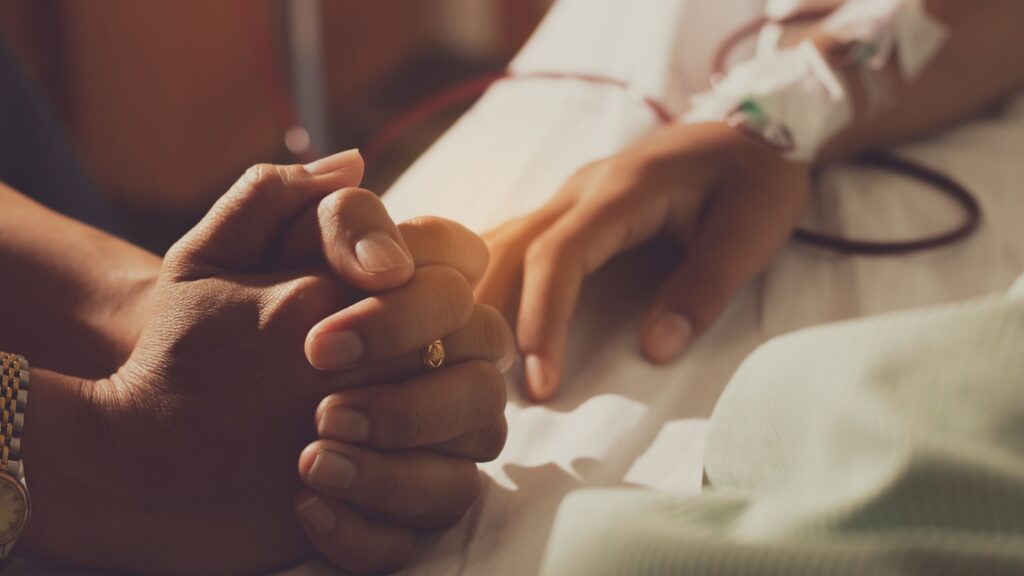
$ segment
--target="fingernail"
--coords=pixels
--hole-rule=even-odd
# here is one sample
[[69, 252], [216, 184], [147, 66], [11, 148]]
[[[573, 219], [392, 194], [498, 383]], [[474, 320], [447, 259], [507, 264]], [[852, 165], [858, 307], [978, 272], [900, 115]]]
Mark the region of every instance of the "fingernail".
[[324, 175], [332, 173], [347, 167], [357, 161], [361, 156], [358, 149], [351, 149], [328, 156], [307, 164], [303, 168], [311, 175]]
[[553, 382], [550, 376], [543, 360], [537, 355], [528, 355], [525, 359], [525, 372], [527, 380], [527, 387], [534, 401], [542, 401], [550, 398], [553, 392], [551, 388]]
[[313, 496], [297, 505], [297, 511], [305, 521], [317, 531], [321, 533], [328, 533], [333, 531], [337, 524], [337, 516], [328, 504], [326, 504], [319, 496]]
[[317, 368], [323, 370], [335, 370], [347, 367], [359, 360], [364, 355], [364, 344], [362, 339], [357, 333], [349, 331], [336, 331], [317, 334], [312, 340], [309, 352], [311, 363]]
[[364, 414], [348, 408], [334, 406], [327, 409], [321, 417], [318, 427], [318, 435], [345, 442], [359, 442], [364, 441], [369, 437], [370, 427], [370, 422]]
[[338, 453], [327, 450], [323, 450], [318, 453], [308, 474], [308, 480], [312, 483], [323, 488], [331, 490], [342, 489], [349, 487], [355, 479], [357, 471], [352, 461]]
[[355, 244], [355, 251], [357, 259], [364, 270], [371, 273], [379, 273], [410, 265], [411, 260], [406, 252], [389, 235], [379, 232], [372, 232]]
[[664, 363], [675, 359], [684, 352], [691, 342], [693, 331], [692, 324], [687, 317], [667, 310], [661, 312], [651, 327], [646, 340], [646, 350], [651, 359], [659, 363]]

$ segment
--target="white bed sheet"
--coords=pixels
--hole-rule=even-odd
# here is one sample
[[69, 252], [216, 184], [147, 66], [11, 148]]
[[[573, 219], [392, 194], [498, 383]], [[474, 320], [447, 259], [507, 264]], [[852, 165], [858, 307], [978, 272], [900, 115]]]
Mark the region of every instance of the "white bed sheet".
[[[700, 488], [704, 425], [720, 391], [742, 358], [767, 338], [812, 324], [959, 299], [1006, 289], [1024, 266], [1024, 102], [1018, 99], [1003, 110], [900, 152], [952, 173], [978, 193], [985, 219], [979, 234], [954, 247], [910, 257], [878, 259], [838, 257], [790, 244], [770, 270], [741, 292], [719, 322], [683, 360], [669, 367], [650, 366], [639, 356], [635, 330], [650, 293], [670, 266], [660, 253], [645, 253], [630, 262], [616, 261], [589, 283], [575, 318], [565, 388], [557, 400], [544, 406], [530, 406], [513, 388], [507, 412], [510, 426], [509, 444], [499, 459], [483, 466], [487, 484], [479, 502], [457, 528], [423, 538], [407, 575], [485, 574], [495, 576], [536, 573], [558, 505], [567, 492], [583, 488], [631, 485], [695, 494]], [[617, 91], [560, 80], [505, 83], [493, 89], [402, 177], [385, 198], [397, 219], [436, 213], [481, 231], [543, 203], [573, 171], [586, 162], [613, 153], [655, 125], [648, 110]], [[711, 52], [724, 33], [755, 15], [763, 4], [757, 0], [731, 0], [727, 12], [719, 0], [560, 0], [513, 65], [518, 69], [593, 72], [620, 77], [682, 111], [688, 94], [705, 86]], [[930, 232], [954, 221], [958, 212], [916, 186], [894, 176], [838, 167], [830, 171], [807, 220], [834, 230], [880, 235]], [[336, 574], [328, 566], [314, 561], [285, 573], [294, 575]], [[34, 573], [24, 565], [11, 573]]]

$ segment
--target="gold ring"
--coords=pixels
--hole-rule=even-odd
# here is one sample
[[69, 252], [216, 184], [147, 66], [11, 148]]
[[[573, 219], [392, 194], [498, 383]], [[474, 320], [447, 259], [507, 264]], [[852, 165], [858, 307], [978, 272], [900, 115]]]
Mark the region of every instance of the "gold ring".
[[438, 339], [427, 346], [423, 351], [423, 364], [429, 369], [438, 369], [444, 364], [445, 358], [445, 349], [442, 340]]

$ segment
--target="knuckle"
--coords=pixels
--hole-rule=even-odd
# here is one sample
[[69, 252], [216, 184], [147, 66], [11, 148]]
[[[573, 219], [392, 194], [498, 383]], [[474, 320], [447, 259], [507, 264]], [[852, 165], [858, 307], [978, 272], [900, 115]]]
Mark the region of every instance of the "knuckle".
[[608, 159], [598, 159], [587, 163], [578, 169], [569, 179], [569, 183], [577, 185], [584, 185], [594, 178], [603, 175], [607, 170]]
[[380, 203], [379, 197], [371, 191], [365, 189], [352, 187], [343, 189], [330, 194], [320, 206], [321, 211], [321, 215], [328, 215], [336, 218], [354, 206]]
[[431, 288], [443, 290], [447, 292], [457, 293], [461, 296], [469, 296], [469, 288], [468, 284], [461, 275], [453, 267], [442, 265], [436, 265], [423, 268], [419, 271], [420, 278], [423, 282], [429, 284]]
[[506, 418], [502, 416], [497, 423], [482, 430], [479, 434], [479, 453], [477, 457], [479, 462], [487, 462], [492, 461], [500, 455], [506, 443], [508, 434], [508, 426]]
[[626, 155], [618, 154], [602, 161], [600, 165], [598, 175], [601, 176], [609, 176], [622, 175], [631, 176], [645, 167], [647, 162], [647, 158], [635, 157], [632, 155]]
[[440, 242], [449, 241], [453, 239], [453, 233], [450, 226], [450, 221], [436, 216], [418, 216], [402, 222], [399, 226], [402, 228], [410, 228], [423, 235], [428, 235], [436, 239]]
[[317, 405], [314, 418], [319, 430], [320, 423], [327, 411], [332, 409], [335, 406], [343, 404], [342, 393], [338, 392], [324, 397]]
[[279, 286], [276, 291], [275, 303], [271, 308], [273, 317], [289, 318], [304, 326], [311, 326], [337, 309], [340, 291], [336, 282], [329, 278], [319, 275], [310, 275], [291, 280]]
[[459, 248], [457, 235], [451, 222], [437, 217], [425, 216], [416, 218], [404, 223], [414, 229], [416, 237], [425, 240], [436, 247], [441, 254], [448, 254], [455, 253]]
[[328, 440], [316, 439], [303, 450], [303, 452], [315, 455], [323, 451], [333, 449], [336, 445], [336, 443]]
[[419, 445], [424, 431], [426, 417], [423, 407], [418, 404], [410, 403], [403, 406], [399, 409], [382, 414], [380, 425], [381, 433], [378, 441], [396, 449], [413, 447]]
[[607, 220], [627, 212], [636, 200], [636, 188], [631, 185], [622, 185], [618, 183], [614, 183], [603, 189], [601, 195], [590, 200], [587, 208], [580, 210], [589, 222]]
[[328, 451], [337, 450], [339, 444], [333, 441], [317, 438], [309, 444], [302, 448], [298, 462], [298, 471], [301, 478], [309, 485], [311, 481], [310, 474], [312, 467], [321, 453]]
[[556, 248], [551, 241], [546, 235], [541, 235], [536, 238], [528, 245], [524, 255], [524, 261], [527, 266], [536, 266], [550, 259], [553, 252]]
[[580, 237], [578, 231], [560, 230], [546, 232], [534, 240], [527, 249], [524, 261], [525, 268], [541, 271], [543, 275], [557, 277], [579, 275], [585, 275], [591, 266], [587, 261], [587, 254], [592, 251], [584, 244], [585, 239]]
[[[375, 422], [387, 418], [388, 413], [379, 409], [380, 405], [392, 404], [390, 396], [385, 396], [380, 400], [377, 393], [387, 385], [381, 385], [370, 388], [354, 388], [336, 391], [324, 397], [318, 404], [314, 414], [318, 432], [322, 437], [331, 438], [330, 434], [331, 430], [323, 428], [325, 434], [320, 432], [323, 426], [328, 425], [324, 421], [328, 413], [340, 413], [344, 415], [351, 411], [360, 413], [368, 417]], [[343, 442], [347, 440], [339, 438]]]
[[329, 293], [328, 285], [329, 283], [327, 279], [321, 276], [315, 275], [307, 275], [290, 280], [280, 286], [278, 296], [283, 301], [298, 301], [307, 300], [315, 296], [322, 296]]
[[318, 216], [321, 221], [327, 221], [334, 220], [340, 211], [343, 204], [342, 191], [335, 191], [322, 198], [317, 207], [317, 212]]
[[371, 481], [366, 483], [363, 488], [368, 503], [378, 503], [389, 502], [401, 496], [402, 483], [398, 475], [392, 466], [382, 463], [376, 467], [377, 471], [373, 476]]
[[242, 187], [242, 191], [244, 195], [260, 196], [281, 189], [285, 183], [285, 179], [281, 167], [267, 163], [261, 163], [250, 166], [245, 172], [241, 180]]
[[455, 469], [451, 488], [453, 493], [451, 501], [452, 507], [461, 515], [477, 500], [481, 490], [481, 483], [480, 474], [474, 462], [467, 459], [458, 459], [455, 463]]
[[440, 508], [426, 520], [426, 528], [436, 530], [443, 530], [453, 527], [462, 519], [478, 498], [482, 488], [482, 481], [475, 465], [472, 461], [461, 459], [457, 465], [449, 486], [450, 495], [442, 501]]
[[451, 257], [459, 255], [467, 259], [471, 258], [475, 261], [483, 261], [483, 267], [486, 267], [487, 249], [482, 239], [457, 222], [434, 216], [420, 216], [402, 223], [398, 227], [405, 232], [411, 232], [410, 237], [429, 244], [438, 257]]
[[363, 233], [369, 223], [375, 220], [374, 213], [387, 214], [379, 197], [371, 191], [359, 188], [346, 188], [334, 192], [323, 198], [317, 206], [317, 218], [320, 224], [325, 240], [326, 245], [332, 245], [338, 242], [355, 240], [355, 235]]
[[436, 307], [437, 316], [443, 323], [447, 333], [463, 327], [470, 321], [474, 308], [474, 300], [471, 287], [464, 277], [453, 268], [446, 266], [431, 266], [417, 271], [416, 275], [425, 288], [424, 293], [428, 294]]
[[323, 198], [317, 206], [317, 218], [319, 222], [323, 233], [325, 237], [324, 241], [332, 244], [336, 242], [339, 237], [343, 238], [345, 233], [346, 228], [343, 224], [343, 212], [345, 208], [344, 191], [336, 191]]
[[181, 269], [187, 266], [187, 263], [192, 259], [193, 247], [187, 236], [176, 242], [169, 248], [165, 254], [163, 262], [163, 269], [173, 276], [177, 276]]
[[488, 305], [478, 304], [474, 310], [474, 321], [478, 329], [476, 336], [488, 355], [488, 359], [495, 362], [502, 360], [508, 356], [514, 347], [514, 340], [509, 326], [504, 316], [496, 309]]
[[569, 252], [569, 247], [566, 241], [549, 233], [543, 233], [532, 241], [526, 250], [524, 260], [525, 264], [529, 267], [554, 267], [567, 259]]
[[473, 401], [472, 409], [475, 417], [471, 421], [482, 422], [490, 421], [499, 417], [504, 413], [506, 403], [506, 396], [504, 382], [504, 378], [493, 363], [482, 360], [472, 360], [464, 363], [464, 369], [469, 371], [469, 376], [472, 380], [476, 394], [472, 395]]

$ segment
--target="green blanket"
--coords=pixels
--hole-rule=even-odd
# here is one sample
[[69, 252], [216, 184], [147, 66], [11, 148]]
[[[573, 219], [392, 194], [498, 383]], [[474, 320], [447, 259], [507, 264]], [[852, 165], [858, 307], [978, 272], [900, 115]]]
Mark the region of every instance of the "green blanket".
[[544, 574], [855, 575], [1024, 574], [1024, 279], [1006, 295], [939, 308], [877, 317], [800, 331], [765, 343], [742, 364], [722, 396], [709, 424], [704, 468], [711, 485], [701, 496], [682, 497], [642, 490], [582, 491], [569, 496], [559, 511], [543, 565]]

